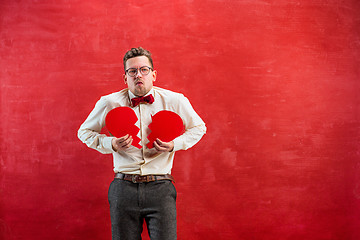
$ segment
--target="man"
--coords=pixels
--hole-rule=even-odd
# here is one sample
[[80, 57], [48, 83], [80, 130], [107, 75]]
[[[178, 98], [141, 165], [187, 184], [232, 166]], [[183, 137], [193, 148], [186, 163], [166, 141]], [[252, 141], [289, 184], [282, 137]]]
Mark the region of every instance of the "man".
[[[194, 110], [187, 98], [181, 94], [153, 86], [156, 79], [157, 73], [154, 69], [150, 52], [140, 47], [132, 49], [126, 53], [123, 60], [125, 73], [123, 79], [128, 88], [100, 98], [92, 111], [78, 131], [78, 138], [89, 147], [106, 154], [113, 153], [113, 158], [115, 177], [109, 188], [108, 194], [112, 227], [112, 239], [125, 239], [132, 240], [141, 239], [142, 226], [145, 219], [151, 240], [171, 240], [176, 239], [176, 193], [171, 172], [175, 152], [179, 150], [185, 150], [197, 143], [206, 132], [205, 124]], [[140, 129], [139, 133], [141, 149], [131, 146], [133, 140], [130, 134], [117, 138], [113, 136], [109, 137], [99, 133], [104, 126], [106, 114], [111, 110], [120, 106], [132, 107], [138, 119], [136, 126]], [[149, 149], [146, 145], [148, 141], [147, 137], [151, 131], [148, 127], [152, 120], [151, 116], [162, 110], [173, 111], [181, 117], [184, 123], [185, 131], [182, 135], [169, 142], [162, 141], [162, 139], [155, 139], [153, 148]]]

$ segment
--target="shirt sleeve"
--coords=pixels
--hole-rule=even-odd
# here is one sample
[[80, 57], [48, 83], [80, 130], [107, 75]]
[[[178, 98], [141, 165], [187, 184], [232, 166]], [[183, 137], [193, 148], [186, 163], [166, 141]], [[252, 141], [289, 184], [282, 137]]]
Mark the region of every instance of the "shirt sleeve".
[[104, 134], [100, 133], [105, 124], [105, 117], [108, 111], [107, 102], [103, 96], [96, 104], [94, 108], [84, 122], [80, 127], [78, 131], [78, 138], [90, 148], [94, 149], [102, 153], [108, 154], [116, 152], [113, 150], [111, 141], [113, 137], [109, 137]]
[[206, 128], [205, 124], [198, 114], [195, 111], [187, 98], [181, 94], [180, 95], [178, 100], [179, 102], [177, 112], [181, 117], [183, 121], [185, 128], [185, 133], [178, 137], [173, 140], [174, 144], [174, 151], [183, 150], [190, 148], [196, 144], [202, 137], [206, 132]]

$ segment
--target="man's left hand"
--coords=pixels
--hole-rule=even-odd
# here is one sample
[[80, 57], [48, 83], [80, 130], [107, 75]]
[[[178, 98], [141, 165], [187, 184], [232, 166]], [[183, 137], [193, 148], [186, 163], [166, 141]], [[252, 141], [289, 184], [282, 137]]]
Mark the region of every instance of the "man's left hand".
[[153, 144], [157, 151], [162, 152], [171, 152], [173, 150], [174, 146], [174, 145], [173, 141], [168, 142], [164, 142], [157, 138], [154, 142]]

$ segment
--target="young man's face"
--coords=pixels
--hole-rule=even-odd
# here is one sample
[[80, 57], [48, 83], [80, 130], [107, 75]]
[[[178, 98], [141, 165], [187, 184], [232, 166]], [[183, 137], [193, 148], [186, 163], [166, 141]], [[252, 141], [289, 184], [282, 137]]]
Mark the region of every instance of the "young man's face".
[[124, 74], [124, 80], [127, 85], [129, 89], [134, 95], [139, 96], [143, 96], [147, 94], [151, 89], [153, 86], [154, 81], [155, 83], [157, 71], [153, 70], [149, 70], [151, 71], [146, 75], [143, 75], [140, 70], [141, 67], [150, 67], [151, 69], [151, 65], [149, 59], [145, 56], [140, 56], [132, 58], [131, 58], [126, 61], [126, 64], [125, 69], [127, 70], [131, 68], [136, 69], [137, 69], [137, 74], [133, 77], [129, 76], [128, 72]]

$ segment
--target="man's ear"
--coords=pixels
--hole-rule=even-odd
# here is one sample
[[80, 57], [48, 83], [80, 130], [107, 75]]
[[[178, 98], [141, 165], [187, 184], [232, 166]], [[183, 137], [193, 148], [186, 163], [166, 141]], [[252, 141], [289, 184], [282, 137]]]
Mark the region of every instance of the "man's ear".
[[126, 74], [123, 74], [123, 79], [125, 84], [127, 85], [127, 78]]
[[157, 81], [156, 80], [157, 75], [157, 71], [155, 70], [152, 71], [153, 78], [153, 82]]

